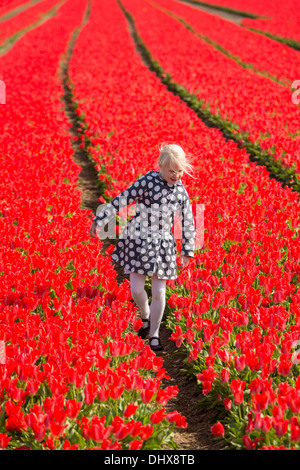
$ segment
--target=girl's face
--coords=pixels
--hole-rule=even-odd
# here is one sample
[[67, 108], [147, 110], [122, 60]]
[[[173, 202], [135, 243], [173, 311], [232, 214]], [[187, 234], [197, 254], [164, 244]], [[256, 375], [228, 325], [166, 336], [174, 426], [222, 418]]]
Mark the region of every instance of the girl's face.
[[166, 167], [160, 170], [160, 173], [161, 177], [167, 181], [167, 183], [174, 185], [177, 181], [179, 181], [183, 175], [183, 169], [178, 166], [176, 166], [173, 168]]

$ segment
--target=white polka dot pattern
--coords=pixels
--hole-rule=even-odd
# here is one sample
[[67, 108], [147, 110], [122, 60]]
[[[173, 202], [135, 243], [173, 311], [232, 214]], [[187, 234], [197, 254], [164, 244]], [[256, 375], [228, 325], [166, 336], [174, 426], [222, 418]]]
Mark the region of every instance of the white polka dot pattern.
[[125, 273], [135, 272], [150, 276], [156, 271], [159, 279], [176, 279], [177, 275], [176, 252], [176, 244], [172, 229], [174, 222], [174, 217], [177, 210], [181, 221], [182, 232], [182, 254], [194, 258], [195, 242], [195, 232], [194, 219], [188, 194], [180, 180], [174, 185], [167, 183], [160, 175], [158, 171], [151, 170], [141, 177], [104, 207], [100, 205], [96, 213], [96, 219], [98, 227], [104, 227], [116, 214], [122, 208], [136, 201], [135, 213], [122, 232], [111, 256], [113, 260], [123, 266]]

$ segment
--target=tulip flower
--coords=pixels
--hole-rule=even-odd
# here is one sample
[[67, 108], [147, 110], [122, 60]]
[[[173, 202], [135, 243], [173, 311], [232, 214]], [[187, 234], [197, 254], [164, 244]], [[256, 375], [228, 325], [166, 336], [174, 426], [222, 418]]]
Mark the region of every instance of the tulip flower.
[[4, 433], [0, 433], [0, 448], [3, 449], [7, 447], [9, 443], [12, 438], [12, 437]]
[[230, 372], [226, 369], [223, 368], [221, 371], [220, 375], [221, 379], [222, 382], [224, 383], [228, 383], [230, 379]]
[[134, 439], [136, 440], [131, 441], [129, 445], [129, 450], [140, 450], [143, 444], [143, 441], [141, 440]]
[[128, 418], [129, 417], [133, 415], [136, 411], [138, 409], [138, 405], [137, 405], [133, 403], [129, 403], [126, 408], [124, 412], [124, 417]]
[[246, 356], [244, 355], [240, 356], [236, 356], [234, 357], [235, 369], [238, 371], [243, 371], [246, 365]]
[[246, 383], [246, 381], [242, 381], [239, 379], [233, 379], [230, 384], [230, 387], [232, 392], [234, 396], [234, 400], [237, 405], [240, 405], [243, 401], [244, 390]]
[[24, 414], [21, 408], [22, 404], [21, 400], [16, 404], [15, 404], [11, 401], [7, 401], [5, 404], [5, 409], [7, 416], [5, 427], [7, 431], [11, 431], [15, 430], [20, 432], [22, 429], [26, 431], [27, 429], [27, 423], [26, 425]]
[[223, 424], [219, 422], [217, 422], [211, 427], [211, 431], [215, 437], [223, 437], [225, 433], [225, 430]]
[[242, 439], [245, 447], [248, 450], [254, 450], [257, 444], [259, 443], [260, 439], [261, 438], [256, 438], [253, 442], [251, 439], [248, 435], [244, 435]]
[[224, 398], [223, 402], [225, 409], [229, 411], [231, 409], [232, 401], [227, 397], [225, 398]]
[[161, 408], [160, 410], [156, 410], [155, 413], [154, 411], [150, 417], [150, 420], [152, 424], [156, 424], [163, 420], [163, 419], [168, 417], [167, 416], [164, 412], [165, 412], [165, 408]]

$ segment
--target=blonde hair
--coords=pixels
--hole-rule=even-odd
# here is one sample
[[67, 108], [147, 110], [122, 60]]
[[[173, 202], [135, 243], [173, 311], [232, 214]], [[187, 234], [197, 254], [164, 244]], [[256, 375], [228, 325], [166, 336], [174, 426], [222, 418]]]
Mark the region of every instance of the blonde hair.
[[179, 166], [183, 171], [193, 178], [192, 173], [189, 173], [193, 171], [193, 166], [190, 162], [189, 158], [184, 151], [179, 145], [175, 144], [162, 144], [159, 148], [160, 152], [159, 159], [158, 163], [160, 168], [163, 169], [167, 167], [171, 169], [175, 169], [175, 166]]

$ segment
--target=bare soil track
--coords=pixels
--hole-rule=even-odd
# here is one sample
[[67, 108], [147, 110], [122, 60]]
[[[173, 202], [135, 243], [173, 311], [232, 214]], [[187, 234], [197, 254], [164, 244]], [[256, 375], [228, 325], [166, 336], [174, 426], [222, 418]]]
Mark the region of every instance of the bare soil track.
[[160, 335], [164, 350], [156, 355], [163, 357], [165, 370], [171, 379], [165, 381], [165, 385], [177, 385], [179, 390], [178, 395], [167, 403], [166, 410], [169, 412], [176, 410], [187, 418], [188, 428], [176, 428], [174, 438], [180, 450], [215, 450], [220, 449], [220, 442], [214, 441], [210, 428], [212, 426], [215, 413], [211, 411], [205, 411], [205, 409], [197, 409], [196, 407], [202, 396], [199, 390], [196, 386], [196, 378], [191, 379], [187, 379], [181, 371], [183, 367], [183, 355], [174, 354], [177, 350], [176, 345], [170, 339], [171, 332], [162, 326]]
[[213, 5], [211, 6], [199, 4], [191, 3], [190, 4], [188, 0], [179, 0], [183, 3], [187, 3], [190, 7], [202, 10], [213, 15], [216, 15], [221, 17], [226, 20], [233, 22], [239, 25], [241, 25], [242, 20], [247, 17], [234, 12], [226, 11], [214, 8]]

